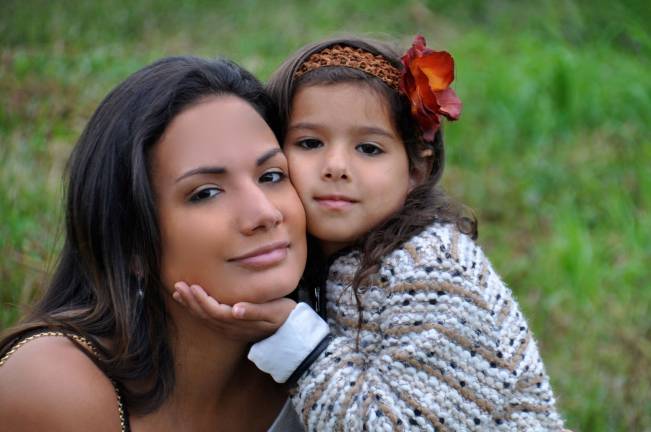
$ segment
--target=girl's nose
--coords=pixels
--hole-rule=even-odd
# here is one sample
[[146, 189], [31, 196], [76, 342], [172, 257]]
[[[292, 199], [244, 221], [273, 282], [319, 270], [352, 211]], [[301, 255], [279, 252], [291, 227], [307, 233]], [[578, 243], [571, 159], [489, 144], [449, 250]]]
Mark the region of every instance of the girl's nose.
[[284, 219], [283, 213], [276, 205], [258, 185], [254, 184], [249, 187], [247, 193], [238, 198], [240, 202], [240, 206], [238, 218], [241, 231], [246, 235], [252, 235], [261, 231], [267, 231], [279, 225]]
[[323, 166], [322, 177], [325, 180], [335, 181], [340, 180], [348, 180], [349, 178], [348, 165], [345, 153], [342, 149], [332, 148], [326, 154], [326, 158]]

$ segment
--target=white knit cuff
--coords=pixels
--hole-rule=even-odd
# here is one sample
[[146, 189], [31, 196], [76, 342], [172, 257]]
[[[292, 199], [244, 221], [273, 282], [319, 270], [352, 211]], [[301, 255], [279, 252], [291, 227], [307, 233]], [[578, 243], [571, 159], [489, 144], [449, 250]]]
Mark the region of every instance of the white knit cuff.
[[287, 380], [303, 361], [319, 344], [329, 334], [329, 328], [326, 322], [313, 310], [306, 303], [299, 303], [292, 311], [281, 327], [272, 335], [252, 345], [247, 358], [255, 363], [259, 369], [271, 375], [276, 382], [283, 383]]

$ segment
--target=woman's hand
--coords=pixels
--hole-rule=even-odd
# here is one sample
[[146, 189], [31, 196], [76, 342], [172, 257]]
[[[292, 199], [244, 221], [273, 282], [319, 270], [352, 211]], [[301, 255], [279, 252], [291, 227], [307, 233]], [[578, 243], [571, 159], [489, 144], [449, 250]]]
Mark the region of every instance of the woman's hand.
[[220, 303], [205, 292], [200, 285], [189, 285], [184, 282], [176, 282], [175, 291], [172, 296], [177, 302], [186, 308], [194, 315], [205, 320], [209, 326], [232, 339], [253, 342], [260, 340], [274, 333], [285, 321], [296, 305], [293, 300], [286, 298], [280, 298], [264, 303], [258, 304], [243, 302], [238, 303], [232, 306]]

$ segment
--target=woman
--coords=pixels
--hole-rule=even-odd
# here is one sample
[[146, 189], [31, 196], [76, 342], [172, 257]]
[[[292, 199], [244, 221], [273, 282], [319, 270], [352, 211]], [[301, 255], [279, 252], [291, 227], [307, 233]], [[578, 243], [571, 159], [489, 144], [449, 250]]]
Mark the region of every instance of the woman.
[[[209, 294], [228, 304], [242, 301], [258, 303], [281, 298], [296, 287], [306, 260], [304, 211], [287, 177], [287, 164], [270, 125], [275, 111], [256, 78], [227, 60], [209, 61], [189, 57], [165, 58], [137, 72], [111, 92], [94, 113], [71, 156], [66, 211], [66, 237], [56, 273], [42, 300], [22, 323], [0, 341], [0, 423], [8, 430], [117, 431], [214, 430], [266, 430], [280, 414], [291, 414], [284, 390], [245, 360], [246, 342], [227, 338], [187, 312], [171, 298], [174, 280], [190, 280], [202, 285]], [[281, 415], [275, 426], [288, 430], [287, 419]], [[269, 323], [269, 333], [280, 324]]]

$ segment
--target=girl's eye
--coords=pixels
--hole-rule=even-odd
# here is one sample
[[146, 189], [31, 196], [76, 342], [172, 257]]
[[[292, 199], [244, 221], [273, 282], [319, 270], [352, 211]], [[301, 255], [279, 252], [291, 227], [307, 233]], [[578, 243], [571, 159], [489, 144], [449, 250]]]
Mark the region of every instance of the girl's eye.
[[378, 146], [374, 144], [368, 143], [363, 143], [356, 146], [356, 150], [366, 155], [378, 155], [384, 153], [384, 151]]
[[297, 145], [302, 148], [308, 150], [315, 149], [320, 147], [323, 145], [321, 141], [317, 139], [309, 138], [308, 139], [304, 139], [297, 142]]
[[197, 203], [207, 199], [213, 198], [218, 195], [223, 191], [215, 187], [207, 187], [202, 189], [201, 189], [191, 195], [189, 199], [190, 202]]
[[266, 172], [260, 177], [259, 182], [262, 183], [277, 183], [282, 181], [286, 178], [286, 174], [284, 172], [280, 171], [268, 171], [270, 172]]

